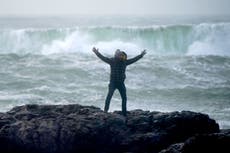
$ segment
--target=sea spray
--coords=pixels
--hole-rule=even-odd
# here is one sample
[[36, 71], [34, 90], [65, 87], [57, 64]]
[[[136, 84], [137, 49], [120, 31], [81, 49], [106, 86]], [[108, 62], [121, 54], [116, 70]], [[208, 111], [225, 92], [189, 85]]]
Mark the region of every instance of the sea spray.
[[0, 43], [2, 44], [0, 48], [0, 53], [6, 53], [26, 54], [24, 53], [37, 54], [69, 53], [80, 52], [89, 53], [93, 45], [96, 46], [105, 52], [110, 53], [119, 48], [127, 51], [131, 54], [136, 54], [136, 50], [140, 50], [144, 48], [148, 50], [150, 54], [165, 55], [171, 55], [169, 54], [179, 55], [230, 55], [229, 49], [230, 45], [229, 41], [230, 37], [230, 23], [215, 23], [210, 24], [203, 24], [193, 25], [194, 24], [182, 25], [155, 26], [147, 27], [119, 27], [115, 26], [107, 27], [86, 27], [64, 28], [59, 28], [55, 29], [51, 28], [46, 28], [10, 29], [6, 29], [0, 30]]

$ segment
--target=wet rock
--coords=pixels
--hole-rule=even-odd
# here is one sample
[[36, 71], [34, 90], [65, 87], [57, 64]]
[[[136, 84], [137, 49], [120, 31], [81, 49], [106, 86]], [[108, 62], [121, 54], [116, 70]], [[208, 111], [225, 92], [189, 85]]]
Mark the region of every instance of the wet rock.
[[121, 115], [122, 113], [118, 111], [111, 113], [105, 113], [101, 110], [93, 106], [83, 106], [75, 104], [77, 105], [28, 105], [16, 107], [9, 112], [0, 114], [0, 145], [1, 151], [11, 153], [19, 152], [28, 153], [83, 153], [87, 152], [92, 153], [117, 153], [121, 152], [146, 153], [146, 152], [153, 153], [158, 152], [172, 144], [184, 141], [190, 137], [197, 135], [215, 133], [219, 132], [219, 126], [214, 120], [209, 118], [208, 115], [187, 111], [166, 113], [135, 110], [127, 112], [127, 116], [125, 117]]
[[187, 139], [184, 143], [180, 143], [171, 145], [171, 146], [166, 149], [163, 150], [159, 153], [207, 153], [205, 152], [212, 153], [227, 153], [229, 152], [230, 138], [230, 130], [223, 130], [218, 133], [206, 134], [202, 134], [196, 135]]

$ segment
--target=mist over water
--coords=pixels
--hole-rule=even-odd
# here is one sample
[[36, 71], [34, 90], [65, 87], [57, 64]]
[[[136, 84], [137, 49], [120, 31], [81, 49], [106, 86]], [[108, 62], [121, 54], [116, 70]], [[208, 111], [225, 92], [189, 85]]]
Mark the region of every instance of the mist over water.
[[[118, 48], [127, 52], [129, 58], [133, 57], [138, 54], [144, 49], [147, 49], [147, 55], [142, 59], [136, 63], [128, 67], [126, 73], [127, 77], [126, 82], [128, 101], [128, 110], [135, 109], [141, 109], [154, 111], [175, 111], [188, 110], [201, 112], [209, 115], [218, 121], [222, 128], [230, 128], [230, 42], [230, 23], [228, 18], [214, 18], [188, 19], [178, 18], [169, 20], [164, 18], [135, 17], [123, 18], [106, 17], [90, 18], [82, 17], [76, 18], [3, 18], [0, 21], [0, 111], [7, 111], [15, 106], [26, 104], [64, 104], [77, 103], [85, 105], [94, 105], [103, 109], [106, 95], [109, 78], [109, 66], [98, 59], [91, 50], [94, 45], [105, 55], [109, 57], [113, 56], [115, 50]], [[121, 101], [118, 92], [115, 92], [110, 108], [111, 111], [121, 109]]]

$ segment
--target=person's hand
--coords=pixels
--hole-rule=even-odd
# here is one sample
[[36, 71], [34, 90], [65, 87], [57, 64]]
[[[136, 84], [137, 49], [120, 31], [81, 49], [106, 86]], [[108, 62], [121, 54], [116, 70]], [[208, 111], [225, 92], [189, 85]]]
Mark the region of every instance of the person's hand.
[[99, 50], [94, 47], [92, 49], [92, 51], [95, 53], [99, 52], [97, 51]]
[[143, 56], [146, 54], [146, 50], [143, 50], [141, 53], [142, 57]]

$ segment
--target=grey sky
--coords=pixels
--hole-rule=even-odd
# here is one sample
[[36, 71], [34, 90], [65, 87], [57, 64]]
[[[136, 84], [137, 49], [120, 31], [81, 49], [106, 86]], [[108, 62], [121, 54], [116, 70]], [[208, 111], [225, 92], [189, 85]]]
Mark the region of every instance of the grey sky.
[[230, 0], [0, 0], [0, 15], [55, 15], [78, 14], [138, 14], [142, 15], [147, 14], [159, 15], [157, 14], [166, 15], [170, 14], [173, 15], [185, 15], [190, 14], [194, 15], [198, 14], [205, 15], [217, 15], [226, 14], [230, 15]]

